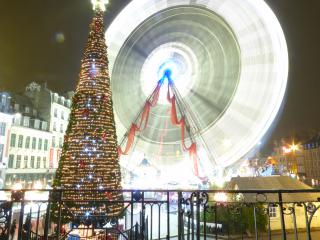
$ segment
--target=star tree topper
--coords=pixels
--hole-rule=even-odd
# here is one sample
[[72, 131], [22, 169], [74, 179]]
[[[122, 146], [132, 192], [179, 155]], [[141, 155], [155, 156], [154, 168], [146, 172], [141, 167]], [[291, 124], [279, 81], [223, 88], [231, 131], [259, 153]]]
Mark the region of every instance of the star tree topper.
[[91, 0], [91, 1], [93, 5], [93, 10], [96, 10], [101, 9], [99, 10], [104, 11], [106, 10], [106, 6], [109, 2], [109, 0]]

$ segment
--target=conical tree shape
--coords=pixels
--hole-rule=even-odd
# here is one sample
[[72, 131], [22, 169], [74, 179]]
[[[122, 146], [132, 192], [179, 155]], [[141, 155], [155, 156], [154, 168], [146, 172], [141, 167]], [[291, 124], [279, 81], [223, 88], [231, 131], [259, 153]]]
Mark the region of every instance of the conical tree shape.
[[117, 190], [121, 189], [121, 173], [118, 159], [116, 129], [114, 118], [112, 96], [108, 69], [107, 48], [105, 41], [103, 18], [103, 13], [100, 9], [96, 9], [94, 17], [90, 27], [90, 31], [87, 44], [81, 64], [80, 76], [73, 101], [68, 128], [66, 132], [62, 154], [54, 183], [54, 189], [64, 189], [63, 200], [72, 201], [73, 203], [71, 208], [77, 213], [84, 213], [88, 214], [104, 211], [110, 216], [115, 216], [121, 212], [123, 205], [119, 203], [112, 203], [107, 206], [103, 205], [99, 205], [97, 200], [122, 201], [122, 193], [118, 191], [112, 192], [113, 191], [105, 192], [102, 190], [113, 189]]

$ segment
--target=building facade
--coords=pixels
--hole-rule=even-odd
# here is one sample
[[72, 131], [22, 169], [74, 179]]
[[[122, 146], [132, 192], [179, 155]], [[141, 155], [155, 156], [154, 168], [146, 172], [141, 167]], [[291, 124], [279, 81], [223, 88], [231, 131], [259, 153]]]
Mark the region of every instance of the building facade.
[[317, 134], [309, 140], [304, 143], [303, 146], [304, 158], [304, 162], [306, 174], [306, 182], [310, 185], [315, 187], [319, 187], [320, 185], [320, 135], [318, 134]]
[[29, 188], [40, 187], [47, 188], [51, 186], [56, 168], [57, 168], [63, 143], [64, 134], [67, 127], [70, 112], [72, 92], [66, 97], [62, 96], [48, 89], [46, 84], [41, 85], [33, 82], [27, 86], [24, 94], [10, 94], [10, 102], [12, 114], [11, 126], [7, 135], [7, 157], [5, 165], [5, 188], [11, 188], [18, 184], [20, 186], [24, 188]]
[[0, 92], [0, 188], [2, 188], [4, 184], [5, 174], [6, 165], [8, 160], [8, 141], [10, 133], [10, 130], [14, 115], [10, 106], [11, 98], [9, 94], [4, 92]]
[[271, 157], [275, 161], [280, 175], [290, 175], [296, 177], [300, 180], [304, 181], [306, 178], [306, 173], [304, 161], [304, 150], [301, 144], [298, 144], [294, 141], [290, 139], [282, 139], [278, 142], [275, 142], [274, 145], [273, 153]]

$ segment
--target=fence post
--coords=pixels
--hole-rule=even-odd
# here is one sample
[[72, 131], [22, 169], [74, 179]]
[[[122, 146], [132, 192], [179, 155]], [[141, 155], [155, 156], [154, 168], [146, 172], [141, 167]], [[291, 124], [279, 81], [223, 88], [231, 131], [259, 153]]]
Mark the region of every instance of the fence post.
[[49, 229], [50, 215], [51, 204], [50, 199], [49, 199], [46, 212], [45, 224], [44, 233], [44, 239], [47, 240], [48, 240]]
[[256, 207], [254, 203], [253, 207], [254, 213], [254, 219], [255, 233], [255, 239], [258, 240], [258, 231], [257, 220]]
[[23, 222], [24, 214], [24, 209], [25, 205], [24, 198], [24, 193], [21, 194], [23, 194], [21, 200], [21, 207], [19, 219], [19, 224], [18, 235], [18, 239], [22, 239]]
[[167, 191], [167, 240], [171, 239], [170, 238], [170, 193], [171, 192]]
[[310, 230], [311, 226], [311, 221], [309, 224], [308, 216], [308, 212], [307, 207], [305, 203], [303, 203], [304, 208], [305, 212], [306, 227], [307, 239], [307, 240], [311, 240], [311, 234], [310, 232], [311, 228]]
[[278, 191], [278, 196], [280, 211], [281, 229], [282, 227], [282, 240], [286, 240], [286, 231], [285, 222], [284, 215], [283, 204], [282, 195], [281, 191]]
[[196, 212], [197, 210], [196, 217], [196, 222], [197, 220], [196, 227], [197, 229], [196, 230], [197, 240], [200, 240], [200, 194], [201, 193], [197, 192], [196, 197]]
[[182, 203], [182, 193], [180, 190], [178, 193], [178, 214], [177, 212], [178, 220], [178, 240], [182, 240], [182, 236], [183, 224], [183, 220]]

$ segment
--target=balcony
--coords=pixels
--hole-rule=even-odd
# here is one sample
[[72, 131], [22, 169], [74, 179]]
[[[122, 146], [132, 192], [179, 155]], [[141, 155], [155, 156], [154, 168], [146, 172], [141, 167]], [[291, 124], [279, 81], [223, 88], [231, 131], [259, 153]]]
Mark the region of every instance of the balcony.
[[[77, 204], [84, 204], [92, 209], [77, 215], [70, 207], [71, 201], [65, 200], [64, 191], [58, 190], [1, 190], [0, 239], [11, 239], [12, 234], [15, 239], [98, 239], [181, 239], [185, 240], [218, 239], [319, 239], [320, 233], [316, 230], [320, 227], [318, 210], [320, 206], [319, 202], [320, 190], [306, 189], [308, 190], [216, 190], [204, 191], [160, 190], [121, 190], [124, 199], [120, 201], [114, 201], [107, 196], [115, 192], [119, 193], [120, 190], [96, 190], [106, 198], [101, 200], [77, 200]], [[105, 209], [119, 203], [123, 204], [123, 209], [119, 216], [110, 216], [96, 209]]]

